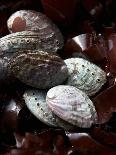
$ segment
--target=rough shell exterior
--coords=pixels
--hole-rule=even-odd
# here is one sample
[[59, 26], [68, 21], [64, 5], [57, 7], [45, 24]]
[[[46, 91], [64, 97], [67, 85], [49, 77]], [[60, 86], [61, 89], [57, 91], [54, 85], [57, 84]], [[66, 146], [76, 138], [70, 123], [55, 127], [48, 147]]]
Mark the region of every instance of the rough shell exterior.
[[55, 87], [54, 87], [50, 89], [47, 93], [46, 102], [51, 109], [57, 116], [70, 123], [79, 127], [83, 127], [85, 128], [92, 127], [90, 126], [96, 122], [97, 122], [97, 116], [95, 108], [92, 102], [86, 94], [80, 90], [75, 87], [71, 86], [60, 85]]
[[41, 121], [48, 125], [56, 127], [58, 127], [58, 126], [63, 128], [67, 130], [70, 129], [74, 129], [74, 126], [66, 122], [65, 122], [54, 114], [51, 110], [46, 103], [46, 97], [47, 91], [45, 90], [40, 90], [30, 89], [32, 90], [28, 90], [24, 93], [23, 97], [28, 108], [32, 113], [35, 116]]
[[53, 50], [56, 51], [61, 48], [62, 48], [63, 44], [63, 37], [60, 31], [56, 25], [45, 15], [39, 12], [38, 12], [31, 10], [21, 10], [16, 12], [8, 19], [7, 23], [8, 27], [8, 28], [11, 33], [13, 32], [26, 31], [34, 31], [38, 32], [38, 35], [43, 39], [43, 43], [45, 40], [46, 44], [48, 42], [49, 47], [51, 44]]
[[57, 126], [56, 120], [53, 113], [52, 112], [47, 105], [45, 100], [46, 98], [46, 94], [48, 93], [44, 90], [27, 90], [24, 94], [23, 96], [26, 104], [28, 108], [38, 119], [47, 124], [53, 126]]
[[8, 67], [8, 68], [14, 76], [24, 83], [33, 87], [41, 89], [45, 89], [50, 88], [54, 86], [58, 85], [64, 82], [66, 79], [68, 75], [68, 72], [67, 67], [63, 60], [58, 56], [54, 54], [40, 51], [36, 53], [33, 53], [29, 51], [28, 52], [24, 52], [16, 54], [9, 62]]
[[54, 52], [53, 43], [51, 39], [49, 38], [44, 38], [44, 36], [40, 36], [38, 33], [29, 31], [22, 31], [24, 32], [19, 32], [12, 34], [10, 34], [6, 36], [1, 38], [0, 41], [0, 57], [1, 61], [0, 62], [1, 66], [0, 71], [3, 76], [1, 76], [1, 79], [4, 79], [2, 78], [5, 74], [6, 78], [8, 77], [8, 73], [7, 66], [9, 60], [13, 55], [14, 53], [18, 52], [18, 53], [23, 50], [32, 50], [30, 51], [35, 52], [35, 50], [42, 49], [47, 50], [49, 52]]
[[80, 89], [86, 93], [91, 96], [92, 95], [93, 95], [100, 90], [100, 89], [104, 84], [106, 81], [106, 73], [100, 68], [94, 64], [82, 58], [68, 58], [70, 59], [66, 59], [65, 62], [68, 68], [69, 75], [68, 79], [66, 83], [67, 85], [71, 85], [76, 87]]
[[21, 31], [23, 32], [19, 32], [7, 35], [7, 36], [1, 38], [0, 41], [0, 57], [10, 57], [16, 52], [18, 52], [22, 50], [32, 50], [32, 51], [36, 50], [40, 49], [38, 50], [43, 50], [49, 52], [54, 52], [53, 44], [53, 40], [50, 40], [52, 39], [46, 37], [46, 39], [44, 36], [40, 36], [37, 32], [27, 31]]

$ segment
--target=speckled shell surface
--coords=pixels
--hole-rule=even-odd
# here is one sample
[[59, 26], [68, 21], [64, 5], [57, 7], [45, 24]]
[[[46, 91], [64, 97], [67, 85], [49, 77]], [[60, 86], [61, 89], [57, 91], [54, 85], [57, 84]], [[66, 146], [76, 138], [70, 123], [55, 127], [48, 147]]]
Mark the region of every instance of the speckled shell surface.
[[46, 100], [46, 102], [50, 108], [57, 116], [70, 123], [79, 127], [83, 127], [86, 128], [91, 127], [91, 125], [95, 123], [97, 120], [97, 114], [94, 106], [92, 102], [86, 94], [80, 90], [75, 87], [71, 86], [60, 85], [55, 87], [54, 87], [50, 89], [47, 93]]
[[73, 129], [74, 127], [74, 126], [66, 122], [65, 122], [54, 114], [51, 110], [46, 103], [46, 98], [47, 90], [41, 90], [32, 89], [25, 91], [24, 95], [23, 96], [23, 97], [28, 108], [32, 113], [35, 116], [41, 121], [48, 125], [56, 127], [58, 127], [58, 126], [63, 128], [67, 130], [69, 129]]
[[89, 61], [82, 58], [68, 58], [70, 59], [66, 59], [65, 62], [68, 68], [69, 75], [68, 79], [66, 83], [67, 85], [71, 85], [76, 87], [80, 89], [86, 93], [88, 94], [86, 95], [90, 95], [90, 96], [95, 94], [95, 93], [99, 91], [106, 81], [106, 73], [100, 68], [96, 65], [90, 62]]
[[64, 82], [66, 79], [68, 75], [68, 72], [67, 67], [63, 60], [58, 56], [55, 54], [40, 51], [36, 53], [32, 53], [31, 51], [26, 51], [17, 54], [9, 61], [8, 68], [14, 76], [24, 83], [33, 87], [41, 89], [45, 89], [50, 88], [54, 86], [58, 85]]
[[10, 58], [15, 52], [18, 52], [22, 50], [32, 50], [32, 51], [40, 49], [38, 50], [45, 50], [43, 51], [47, 50], [47, 52], [54, 52], [53, 43], [51, 39], [49, 38], [44, 38], [44, 36], [40, 36], [37, 32], [27, 31], [21, 31], [23, 32], [19, 32], [7, 35], [7, 36], [1, 38], [0, 41], [0, 57], [6, 57]]
[[54, 52], [54, 49], [53, 49], [51, 40], [47, 38], [45, 39], [37, 33], [36, 32], [26, 31], [22, 31], [24, 32], [19, 32], [12, 34], [10, 34], [6, 36], [1, 38], [0, 41], [0, 57], [1, 61], [0, 62], [1, 66], [0, 71], [3, 76], [2, 75], [1, 79], [4, 79], [2, 78], [5, 74], [6, 78], [8, 76], [7, 69], [7, 64], [10, 58], [17, 52], [19, 53], [20, 51], [25, 50], [32, 50], [30, 51], [35, 52], [35, 50], [42, 49], [47, 50], [49, 52]]
[[39, 12], [38, 12], [31, 10], [21, 10], [16, 12], [12, 15], [11, 15], [7, 22], [7, 24], [8, 28], [11, 33], [13, 32], [26, 31], [34, 31], [38, 32], [38, 35], [42, 38], [44, 43], [46, 42], [46, 44], [50, 46], [51, 44], [53, 50], [56, 51], [61, 48], [62, 48], [63, 44], [63, 37], [60, 31], [56, 25], [45, 15]]
[[23, 97], [28, 108], [34, 115], [35, 116], [40, 120], [46, 124], [53, 126], [57, 127], [55, 126], [57, 126], [56, 119], [54, 115], [47, 105], [46, 103], [46, 99], [45, 101], [47, 92], [46, 90], [36, 90], [32, 89], [34, 90], [28, 90], [24, 93]]

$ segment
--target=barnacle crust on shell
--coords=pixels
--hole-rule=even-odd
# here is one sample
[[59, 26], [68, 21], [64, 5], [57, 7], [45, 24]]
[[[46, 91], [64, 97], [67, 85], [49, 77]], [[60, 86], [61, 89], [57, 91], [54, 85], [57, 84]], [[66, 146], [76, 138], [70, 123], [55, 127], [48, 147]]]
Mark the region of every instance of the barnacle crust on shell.
[[45, 89], [50, 88], [54, 86], [58, 85], [64, 82], [66, 79], [68, 75], [68, 72], [66, 64], [64, 62], [58, 55], [51, 53], [41, 51], [33, 53], [34, 52], [28, 51], [24, 51], [21, 53], [19, 53], [12, 57], [12, 58], [9, 62], [8, 66], [9, 70], [13, 73], [14, 76], [24, 83], [33, 87], [41, 89]]
[[[62, 34], [61, 33], [58, 27], [44, 14], [43, 13], [32, 10], [21, 10], [16, 12], [10, 16], [7, 22], [7, 24], [8, 28], [11, 33], [17, 32], [22, 30], [23, 31], [30, 31], [37, 32], [39, 37], [39, 41], [41, 41], [37, 43], [41, 45], [42, 45], [43, 48], [51, 51], [56, 52], [57, 50], [62, 48], [64, 43]], [[18, 20], [17, 21], [17, 22], [14, 21]]]
[[69, 76], [68, 75], [68, 80], [66, 81], [66, 85], [70, 85], [74, 86], [78, 88], [86, 93], [90, 96], [93, 95], [98, 92], [105, 83], [106, 81], [106, 74], [101, 68], [94, 64], [90, 62], [89, 61], [82, 58], [68, 58], [70, 59], [66, 59], [65, 62], [68, 68]]

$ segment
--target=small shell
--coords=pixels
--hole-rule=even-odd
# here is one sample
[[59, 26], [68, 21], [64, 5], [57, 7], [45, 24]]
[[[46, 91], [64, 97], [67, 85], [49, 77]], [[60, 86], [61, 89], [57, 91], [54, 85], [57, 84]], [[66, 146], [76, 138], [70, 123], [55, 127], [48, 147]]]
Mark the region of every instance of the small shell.
[[89, 96], [93, 95], [100, 90], [102, 86], [106, 81], [106, 73], [100, 68], [94, 64], [82, 58], [69, 58], [71, 59], [66, 59], [65, 62], [68, 68], [69, 76], [68, 80], [66, 81], [66, 85], [70, 85], [74, 86], [88, 94]]
[[41, 39], [42, 37], [43, 43], [44, 44], [46, 44], [46, 48], [50, 48], [48, 47], [51, 46], [51, 50], [56, 51], [61, 48], [63, 47], [63, 37], [60, 31], [56, 25], [45, 15], [39, 12], [38, 12], [31, 10], [20, 10], [11, 15], [7, 22], [7, 24], [8, 28], [11, 33], [23, 31], [34, 31], [38, 33], [38, 37], [39, 35]]
[[68, 75], [68, 72], [67, 67], [63, 60], [58, 56], [56, 54], [44, 52], [40, 51], [36, 53], [32, 53], [31, 51], [25, 51], [21, 53], [18, 53], [14, 56], [12, 58], [9, 62], [9, 71], [17, 78], [24, 83], [30, 86], [41, 89], [45, 89], [50, 88], [54, 86], [58, 85], [64, 82]]
[[80, 90], [75, 87], [71, 86], [60, 85], [55, 87], [54, 87], [50, 89], [47, 93], [46, 100], [46, 102], [51, 109], [57, 116], [66, 121], [70, 123], [79, 127], [83, 127], [86, 128], [91, 127], [92, 124], [96, 123], [97, 119], [97, 116], [95, 108], [92, 102], [86, 94]]
[[34, 115], [35, 116], [40, 120], [46, 124], [49, 125], [54, 126], [56, 127], [57, 125], [56, 120], [53, 113], [52, 112], [47, 105], [45, 100], [47, 92], [44, 90], [27, 90], [24, 94], [23, 96], [26, 104], [28, 108]]
[[27, 90], [24, 94], [23, 96], [26, 104], [28, 108], [32, 113], [35, 116], [41, 121], [48, 125], [56, 127], [58, 127], [58, 126], [63, 128], [67, 130], [72, 129], [74, 129], [74, 126], [64, 121], [55, 115], [51, 110], [46, 103], [46, 97], [47, 91], [45, 90], [37, 90], [33, 89], [31, 90]]

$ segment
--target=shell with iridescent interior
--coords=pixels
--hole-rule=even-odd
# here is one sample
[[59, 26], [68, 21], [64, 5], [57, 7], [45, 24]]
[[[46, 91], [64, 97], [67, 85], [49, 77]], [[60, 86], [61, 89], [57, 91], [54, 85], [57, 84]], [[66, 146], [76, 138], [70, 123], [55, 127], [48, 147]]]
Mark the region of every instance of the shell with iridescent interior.
[[83, 91], [88, 95], [90, 96], [93, 95], [98, 92], [105, 83], [106, 81], [106, 74], [101, 68], [94, 64], [90, 62], [89, 61], [82, 58], [68, 58], [70, 59], [66, 59], [65, 62], [68, 68], [69, 76], [67, 82], [66, 80], [66, 85], [71, 85], [76, 87]]
[[72, 86], [60, 85], [52, 88], [47, 92], [46, 101], [46, 102], [51, 110], [59, 117], [64, 120], [70, 123], [79, 127], [87, 128], [91, 127], [91, 125], [96, 123], [97, 121], [97, 114], [94, 106], [92, 102], [86, 94], [77, 88]]
[[34, 53], [30, 51], [22, 51], [22, 53], [18, 52], [20, 53], [15, 54], [9, 62], [8, 66], [8, 70], [17, 78], [24, 83], [30, 86], [41, 89], [45, 89], [50, 88], [57, 85], [61, 84], [65, 81], [68, 76], [68, 70], [66, 65], [62, 59], [57, 55], [52, 53], [49, 53], [41, 51], [38, 52], [38, 51]]
[[74, 126], [64, 121], [55, 115], [51, 110], [46, 103], [46, 97], [47, 91], [45, 90], [29, 89], [30, 90], [26, 90], [23, 96], [24, 99], [27, 106], [31, 113], [41, 121], [46, 124], [54, 127], [61, 127], [67, 130], [72, 129], [74, 129]]

